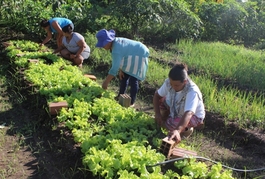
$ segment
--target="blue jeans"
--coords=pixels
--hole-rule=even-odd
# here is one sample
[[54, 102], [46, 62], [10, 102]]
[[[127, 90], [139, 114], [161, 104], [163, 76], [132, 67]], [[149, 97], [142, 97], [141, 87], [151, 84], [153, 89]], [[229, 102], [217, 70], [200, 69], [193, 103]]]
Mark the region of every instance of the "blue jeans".
[[135, 103], [137, 93], [139, 89], [139, 80], [136, 78], [125, 73], [124, 72], [124, 77], [121, 81], [120, 79], [120, 85], [119, 94], [117, 95], [124, 94], [126, 91], [129, 84], [130, 86], [130, 93], [131, 101], [131, 105]]

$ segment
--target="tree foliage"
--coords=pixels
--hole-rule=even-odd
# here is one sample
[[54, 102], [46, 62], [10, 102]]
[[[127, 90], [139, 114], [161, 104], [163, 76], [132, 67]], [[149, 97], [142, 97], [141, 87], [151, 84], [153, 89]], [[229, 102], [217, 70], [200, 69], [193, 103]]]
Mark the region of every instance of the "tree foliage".
[[264, 41], [265, 33], [265, 6], [262, 0], [244, 2], [235, 0], [222, 1], [222, 0], [159, 0], [81, 0], [77, 1], [73, 0], [2, 0], [0, 3], [0, 24], [8, 25], [10, 28], [27, 33], [38, 35], [46, 33], [41, 30], [38, 25], [39, 21], [44, 18], [59, 17], [66, 17], [72, 20], [75, 25], [75, 30], [81, 33], [88, 31], [94, 33], [103, 28], [116, 30], [117, 35], [137, 39], [145, 40], [154, 43], [159, 43], [174, 42], [177, 40], [185, 38], [210, 41], [221, 41], [238, 44], [239, 43], [250, 46], [257, 45], [260, 49], [265, 45]]
[[245, 17], [246, 19], [247, 13], [239, 4], [235, 3], [222, 4], [216, 3], [203, 3], [200, 8], [199, 13], [198, 11], [199, 16], [204, 23], [205, 30], [202, 35], [202, 39], [211, 41], [213, 40], [228, 41], [226, 40], [237, 38], [237, 36], [238, 32], [242, 31]]

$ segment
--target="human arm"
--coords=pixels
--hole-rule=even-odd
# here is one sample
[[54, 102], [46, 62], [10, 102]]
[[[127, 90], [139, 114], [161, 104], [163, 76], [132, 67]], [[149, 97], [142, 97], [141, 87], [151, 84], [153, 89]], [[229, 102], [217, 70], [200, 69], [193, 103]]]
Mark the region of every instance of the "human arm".
[[119, 70], [119, 78], [121, 81], [124, 77], [124, 72], [121, 70]]
[[56, 39], [58, 47], [61, 46], [62, 42], [63, 32], [60, 26], [57, 21], [53, 21], [51, 24], [51, 25], [53, 28], [57, 33], [57, 38]]
[[45, 30], [47, 34], [47, 36], [46, 37], [40, 45], [42, 46], [43, 45], [50, 41], [50, 40], [52, 37], [52, 33], [49, 26], [45, 28]]
[[[117, 74], [117, 73], [119, 70], [122, 58], [123, 58], [123, 56], [121, 52], [122, 49], [115, 47], [117, 48], [112, 48], [112, 52], [111, 50], [112, 62], [112, 66], [108, 73], [108, 75], [104, 81], [102, 85], [103, 90], [104, 89], [107, 89], [109, 83]], [[111, 44], [112, 47], [113, 47], [114, 42], [114, 40]]]
[[[116, 45], [116, 47], [112, 49], [111, 55], [112, 59], [112, 65], [110, 71], [109, 69], [109, 74], [114, 75], [112, 76], [116, 76], [120, 69], [121, 71], [122, 67], [120, 66], [122, 62], [123, 57], [124, 58], [123, 50], [122, 48], [118, 48]], [[114, 44], [114, 42], [111, 43]]]
[[181, 133], [185, 131], [185, 129], [188, 125], [193, 115], [195, 115], [196, 110], [199, 104], [199, 98], [197, 92], [193, 91], [191, 91], [187, 93], [185, 103], [184, 111], [185, 111], [181, 118], [181, 119], [176, 127], [176, 128], [171, 134], [171, 139], [176, 139], [176, 142], [178, 142], [182, 139], [178, 138], [178, 137]]
[[84, 39], [82, 39], [78, 41], [77, 44], [79, 47], [79, 49], [76, 54], [71, 54], [70, 57], [72, 59], [77, 58], [75, 57], [79, 57], [86, 47], [86, 43], [85, 43]]
[[109, 74], [108, 74], [103, 83], [102, 86], [103, 89], [107, 89], [109, 82], [115, 77], [113, 75]]
[[65, 47], [66, 46], [63, 45], [59, 46], [56, 50], [55, 49], [53, 53], [55, 54], [62, 51]]
[[190, 120], [194, 114], [192, 111], [186, 111], [181, 118], [181, 119], [178, 124], [174, 131], [171, 131], [169, 134], [169, 140], [173, 140], [177, 143], [179, 143], [181, 140], [180, 134], [185, 131], [186, 126], [188, 126], [188, 125], [190, 121]]
[[109, 82], [116, 76], [119, 69], [120, 63], [122, 57], [120, 56], [118, 55], [120, 54], [112, 54], [112, 66], [110, 70], [109, 69], [109, 73], [108, 75], [104, 81], [102, 85], [103, 90], [104, 89], [107, 89]]
[[62, 36], [63, 36], [63, 32], [62, 29], [56, 20], [54, 20], [51, 24], [51, 25], [55, 30], [56, 32]]
[[166, 79], [162, 86], [156, 91], [153, 97], [153, 103], [155, 114], [155, 118], [156, 122], [160, 127], [164, 127], [164, 121], [168, 118], [169, 114], [169, 109], [166, 113], [164, 112], [161, 113], [160, 106], [161, 103], [169, 93], [170, 89], [170, 86], [169, 79]]
[[161, 98], [162, 98], [158, 93], [158, 91], [156, 91], [153, 97], [153, 103], [155, 114], [155, 120], [158, 125], [161, 126], [162, 120], [162, 116], [160, 112], [160, 108], [159, 107]]

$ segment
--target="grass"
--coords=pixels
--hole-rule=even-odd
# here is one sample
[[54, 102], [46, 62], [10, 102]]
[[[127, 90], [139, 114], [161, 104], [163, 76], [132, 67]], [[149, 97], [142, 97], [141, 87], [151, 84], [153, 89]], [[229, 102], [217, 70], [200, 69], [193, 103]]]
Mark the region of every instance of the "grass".
[[264, 74], [265, 66], [261, 64], [265, 63], [265, 56], [264, 52], [260, 51], [256, 51], [247, 49], [241, 46], [233, 46], [218, 42], [209, 43], [205, 43], [201, 42], [195, 43], [184, 41], [178, 45], [174, 44], [171, 48], [175, 48], [180, 50], [184, 52], [180, 57], [191, 67], [202, 70], [203, 72], [212, 76], [216, 75], [224, 79], [232, 79], [234, 83], [240, 86], [245, 86], [249, 88], [264, 91], [265, 82], [262, 80], [258, 80], [264, 78]]
[[148, 83], [153, 85], [154, 87], [162, 85], [164, 81], [168, 76], [168, 71], [169, 73], [170, 67], [168, 66], [162, 66], [157, 62], [150, 60], [146, 77], [146, 81], [148, 81]]

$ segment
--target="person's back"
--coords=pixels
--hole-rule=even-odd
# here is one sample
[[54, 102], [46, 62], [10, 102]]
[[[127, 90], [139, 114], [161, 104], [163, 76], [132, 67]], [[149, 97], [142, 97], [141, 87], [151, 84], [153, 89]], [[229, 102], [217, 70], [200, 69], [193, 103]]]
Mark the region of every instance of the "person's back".
[[[149, 55], [149, 49], [142, 43], [138, 41], [133, 40], [126, 38], [120, 37], [116, 37], [114, 41], [113, 40], [112, 54], [116, 54], [114, 53], [120, 54], [124, 57], [133, 56], [148, 57]], [[122, 51], [119, 49], [123, 49]]]
[[72, 21], [66, 18], [55, 17], [48, 20], [46, 19], [41, 20], [40, 25], [47, 33], [47, 35], [45, 39], [44, 39], [40, 45], [42, 46], [43, 45], [50, 41], [52, 38], [53, 34], [55, 34], [56, 38], [56, 42], [58, 47], [60, 47], [62, 43], [62, 39], [63, 35], [62, 29], [69, 26], [70, 25], [72, 29], [74, 29], [74, 25]]
[[70, 24], [73, 24], [71, 20], [66, 18], [54, 17], [56, 18], [53, 18], [49, 20], [51, 31], [55, 33], [56, 32], [58, 31], [51, 25], [55, 20], [57, 23], [58, 23], [61, 28], [62, 28]]
[[145, 78], [148, 66], [149, 49], [143, 44], [140, 42], [125, 38], [120, 37], [116, 37], [113, 41], [112, 51], [111, 52], [113, 61], [112, 62], [112, 67], [109, 72], [110, 74], [114, 75], [118, 72], [117, 71], [119, 68], [124, 72], [140, 80], [144, 80]]

